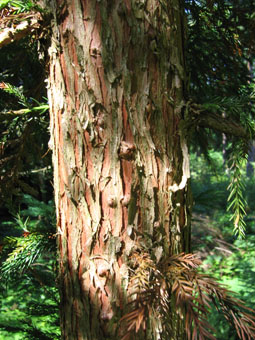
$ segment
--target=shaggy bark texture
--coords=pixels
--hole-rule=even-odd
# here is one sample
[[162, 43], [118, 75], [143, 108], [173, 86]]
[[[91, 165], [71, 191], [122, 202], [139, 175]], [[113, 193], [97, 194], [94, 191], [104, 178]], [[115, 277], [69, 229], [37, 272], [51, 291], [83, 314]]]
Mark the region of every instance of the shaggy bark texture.
[[[51, 145], [53, 152], [55, 199], [56, 204], [60, 262], [61, 322], [62, 339], [112, 339], [116, 336], [117, 324], [125, 309], [129, 284], [129, 260], [133, 252], [148, 238], [156, 241], [151, 243], [151, 248], [158, 260], [162, 257], [189, 250], [189, 211], [190, 205], [188, 192], [189, 172], [188, 148], [180, 126], [183, 119], [185, 71], [183, 52], [183, 17], [179, 0], [167, 1], [150, 0], [146, 1], [120, 0], [104, 1], [88, 0], [53, 0], [50, 5], [53, 15], [48, 89], [51, 115]], [[183, 338], [182, 323], [176, 314], [176, 325], [173, 339]], [[151, 339], [151, 333], [145, 331], [143, 339]]]

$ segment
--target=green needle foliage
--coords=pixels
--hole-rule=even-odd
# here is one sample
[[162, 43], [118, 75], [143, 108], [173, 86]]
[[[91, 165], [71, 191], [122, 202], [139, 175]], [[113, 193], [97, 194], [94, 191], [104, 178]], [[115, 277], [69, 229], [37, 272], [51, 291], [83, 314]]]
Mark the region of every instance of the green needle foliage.
[[[247, 203], [245, 206], [246, 213], [245, 220], [246, 225], [245, 238], [238, 238], [233, 235], [232, 221], [229, 220], [233, 214], [232, 210], [226, 212], [228, 203], [227, 187], [233, 174], [229, 172], [226, 163], [224, 164], [221, 152], [210, 151], [210, 156], [214, 165], [214, 171], [206, 162], [202, 156], [191, 154], [192, 189], [194, 200], [192, 230], [192, 250], [199, 253], [202, 259], [204, 260], [201, 268], [203, 273], [214, 276], [218, 281], [233, 291], [238, 298], [244, 301], [246, 306], [253, 308], [255, 303], [254, 278], [255, 267], [254, 258], [254, 228], [255, 224], [254, 215], [255, 208], [254, 201], [254, 177], [249, 178], [245, 176], [245, 169], [242, 170], [242, 181], [246, 188], [242, 192]], [[215, 330], [213, 334], [217, 339], [226, 340], [237, 340], [235, 329], [225, 321], [215, 308], [213, 307], [208, 319]], [[233, 152], [232, 145], [229, 145], [230, 150]]]
[[[2, 261], [0, 276], [1, 278], [0, 293], [2, 297], [0, 324], [0, 339], [3, 334], [8, 339], [7, 334], [17, 335], [22, 334], [27, 339], [59, 339], [58, 310], [58, 294], [56, 284], [56, 246], [55, 227], [54, 206], [52, 202], [44, 203], [35, 199], [29, 195], [25, 195], [21, 202], [23, 208], [12, 222], [8, 221], [8, 226], [12, 231], [16, 229], [16, 236], [7, 236], [2, 241], [1, 263]], [[1, 230], [5, 227], [2, 221]]]
[[10, 2], [9, 0], [0, 0], [0, 10], [1, 10], [6, 7], [7, 7]]
[[47, 129], [48, 125], [48, 105], [46, 101], [42, 102], [36, 99], [25, 96], [23, 86], [14, 86], [7, 82], [0, 82], [0, 94], [13, 104], [2, 108], [0, 107], [1, 135], [0, 140], [0, 154], [1, 158], [0, 167], [0, 171], [2, 178], [0, 189], [0, 194], [4, 202], [10, 209], [15, 210], [13, 202], [15, 197], [17, 198], [22, 191], [35, 197], [39, 196], [39, 189], [42, 193], [43, 187], [38, 188], [38, 183], [45, 184], [45, 179], [50, 176], [51, 168], [51, 161], [49, 155], [47, 155], [48, 143], [49, 138]]
[[8, 258], [2, 265], [2, 272], [3, 276], [11, 277], [13, 274], [18, 275], [23, 273], [28, 270], [35, 261], [47, 250], [51, 250], [49, 247], [53, 248], [55, 246], [50, 244], [44, 235], [39, 235], [35, 233], [24, 232], [24, 238], [16, 237], [8, 237], [4, 239], [5, 245], [15, 245], [14, 250], [8, 254]]
[[28, 0], [7, 0], [0, 0], [0, 10], [1, 10], [5, 8], [10, 8], [15, 12], [12, 14], [16, 14], [24, 12], [31, 11], [33, 7], [34, 6], [32, 1]]
[[31, 270], [32, 266], [39, 258], [48, 254], [55, 254], [56, 249], [55, 238], [54, 213], [54, 205], [50, 201], [48, 205], [39, 201], [28, 195], [24, 195], [22, 203], [27, 205], [28, 209], [22, 211], [21, 215], [17, 215], [13, 223], [13, 227], [20, 232], [20, 236], [14, 237], [5, 237], [3, 240], [3, 244], [5, 248], [12, 249], [8, 254], [7, 258], [2, 264], [1, 272], [3, 277], [11, 278], [14, 275], [21, 275], [29, 270]]
[[224, 114], [225, 118], [237, 120], [240, 126], [244, 128], [247, 133], [247, 139], [236, 139], [232, 142], [231, 151], [228, 156], [228, 158], [230, 165], [229, 169], [230, 173], [230, 183], [228, 187], [229, 192], [227, 211], [232, 211], [231, 221], [233, 219], [234, 229], [234, 234], [244, 238], [245, 234], [245, 219], [247, 203], [244, 196], [245, 185], [244, 184], [245, 171], [246, 167], [249, 149], [249, 141], [251, 141], [255, 134], [253, 114], [254, 116], [254, 108], [250, 105], [254, 105], [254, 95], [252, 91], [250, 94], [247, 93], [238, 97], [223, 98], [219, 97], [212, 98], [209, 103], [205, 103], [201, 106], [207, 111]]
[[[42, 64], [38, 60], [36, 42], [24, 38], [17, 43], [1, 48], [0, 53], [0, 155], [0, 174], [1, 178], [0, 193], [1, 200], [0, 219], [0, 260], [1, 264], [0, 277], [0, 339], [10, 340], [27, 339], [39, 340], [46, 339], [56, 340], [60, 338], [58, 307], [59, 301], [56, 278], [56, 247], [54, 206], [52, 202], [52, 187], [49, 181], [52, 177], [51, 166], [51, 156], [48, 152], [48, 142], [49, 138], [48, 127], [48, 107], [44, 80], [45, 76]], [[20, 13], [30, 10], [31, 1], [8, 1], [8, 3], [1, 2], [3, 22], [14, 24], [22, 20], [27, 14]]]
[[[36, 99], [24, 97], [23, 88], [14, 86], [8, 83], [1, 83], [1, 87], [0, 88], [7, 93], [8, 93], [14, 96], [18, 99], [18, 104], [19, 104], [24, 107], [26, 108], [24, 109], [14, 111], [6, 112], [2, 113], [4, 114], [14, 114], [12, 115], [19, 114], [24, 114], [38, 111], [38, 114], [43, 115], [49, 109], [49, 105], [45, 102], [46, 103], [39, 103]], [[39, 106], [33, 106], [35, 102]]]
[[228, 187], [228, 189], [230, 192], [228, 199], [229, 205], [228, 203], [227, 211], [231, 210], [233, 212], [231, 218], [234, 223], [234, 234], [244, 238], [246, 225], [244, 218], [246, 214], [247, 201], [244, 197], [245, 186], [243, 177], [244, 177], [243, 173], [246, 168], [248, 154], [247, 156], [247, 148], [245, 145], [238, 143], [234, 148], [232, 156], [232, 163], [230, 168], [231, 172], [231, 181]]
[[[203, 153], [210, 163], [208, 148], [223, 149], [222, 140], [222, 122], [228, 127], [227, 137], [227, 144], [239, 144], [245, 147], [245, 152], [238, 147], [234, 147], [234, 150], [226, 152], [225, 155], [231, 167], [229, 208], [233, 213], [232, 219], [234, 223], [234, 233], [243, 237], [245, 229], [245, 219], [244, 221], [246, 203], [242, 192], [243, 186], [242, 170], [246, 163], [248, 150], [246, 146], [255, 137], [254, 120], [255, 115], [254, 106], [254, 87], [252, 79], [255, 42], [248, 30], [255, 25], [254, 17], [255, 5], [253, 1], [192, 1], [186, 0], [186, 8], [188, 23], [187, 60], [190, 72], [189, 87], [190, 101], [196, 105], [191, 106], [189, 112], [191, 119], [188, 123], [188, 130], [190, 134], [192, 146], [196, 150]], [[244, 129], [246, 137], [237, 137], [231, 130], [231, 123], [234, 129]], [[206, 125], [212, 116], [214, 120], [212, 126]], [[198, 128], [200, 120], [204, 120], [204, 125]], [[218, 122], [216, 116], [220, 118]]]
[[[255, 134], [254, 121], [253, 116], [254, 112], [254, 108], [250, 108], [252, 103], [254, 106], [254, 94], [245, 96], [225, 98], [217, 97], [211, 98], [208, 103], [203, 103], [200, 108], [196, 106], [196, 114], [200, 118], [196, 118], [194, 122], [192, 122], [193, 128], [189, 130], [190, 134], [195, 132], [196, 143], [199, 143], [200, 149], [211, 167], [214, 164], [210, 158], [210, 154], [208, 148], [208, 135], [199, 131], [199, 139], [196, 133], [196, 125], [198, 120], [206, 121], [205, 117], [209, 119], [214, 114], [224, 115], [224, 119], [229, 120], [229, 125], [231, 121], [234, 128], [238, 127], [247, 133], [247, 137], [230, 137], [231, 152], [228, 152], [227, 156], [230, 166], [228, 170], [231, 174], [228, 189], [230, 192], [228, 199], [228, 204], [227, 211], [232, 210], [233, 214], [230, 219], [233, 220], [234, 228], [234, 234], [244, 238], [245, 234], [245, 222], [244, 218], [246, 214], [245, 210], [247, 205], [243, 192], [245, 188], [244, 183], [245, 169], [247, 161], [249, 150], [248, 146]], [[221, 127], [220, 121], [215, 123], [215, 129], [220, 131]], [[231, 133], [231, 127], [228, 131]]]

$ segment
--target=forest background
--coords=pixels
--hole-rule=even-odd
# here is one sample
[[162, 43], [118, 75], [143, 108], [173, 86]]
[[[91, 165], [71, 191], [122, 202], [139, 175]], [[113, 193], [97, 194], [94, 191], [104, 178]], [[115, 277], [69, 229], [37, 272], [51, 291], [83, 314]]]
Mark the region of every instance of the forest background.
[[[1, 123], [0, 152], [0, 192], [1, 198], [0, 221], [1, 276], [0, 339], [59, 339], [60, 335], [58, 315], [57, 265], [55, 221], [53, 197], [51, 155], [48, 147], [49, 133], [48, 128], [49, 122], [45, 78], [45, 46], [47, 42], [47, 25], [43, 30], [34, 32], [29, 36], [0, 49], [0, 119]], [[254, 194], [255, 190], [254, 173], [254, 146], [251, 141], [245, 150], [235, 136], [199, 127], [190, 132], [191, 172], [193, 196], [192, 251], [198, 252], [203, 260], [202, 270], [213, 275], [234, 292], [251, 308], [255, 302], [254, 278], [255, 266], [254, 259], [255, 251]], [[211, 110], [217, 114], [230, 116], [254, 128], [254, 105], [255, 91], [254, 87], [255, 7], [252, 1], [187, 1], [185, 5], [187, 18], [187, 43], [186, 50], [189, 75], [189, 90], [195, 103], [199, 103], [204, 110]], [[34, 9], [34, 4], [29, 1], [0, 1], [0, 31], [8, 20], [15, 23], [15, 16], [21, 18]], [[213, 309], [209, 320], [216, 330], [215, 335], [217, 339], [237, 339], [233, 330]], [[247, 136], [248, 141], [253, 136]]]

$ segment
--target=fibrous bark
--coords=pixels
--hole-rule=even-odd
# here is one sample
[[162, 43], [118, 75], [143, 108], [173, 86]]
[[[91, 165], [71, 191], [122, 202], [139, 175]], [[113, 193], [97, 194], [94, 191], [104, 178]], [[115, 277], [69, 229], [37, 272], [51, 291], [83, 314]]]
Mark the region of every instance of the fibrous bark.
[[[179, 0], [167, 1], [150, 0], [146, 1], [122, 0], [103, 1], [89, 0], [53, 0], [51, 6], [53, 15], [52, 26], [53, 34], [49, 51], [50, 63], [48, 90], [51, 118], [51, 145], [53, 153], [55, 198], [57, 213], [60, 265], [61, 325], [63, 339], [113, 339], [116, 334], [116, 326], [125, 308], [129, 278], [129, 258], [137, 247], [142, 234], [163, 240], [161, 249], [153, 249], [158, 258], [189, 250], [189, 197], [188, 192], [189, 170], [188, 148], [180, 127], [184, 95], [185, 71], [183, 52], [183, 17]], [[176, 330], [173, 339], [181, 339], [182, 327], [177, 327], [182, 321], [176, 316]], [[144, 339], [151, 339], [151, 334], [145, 332]]]

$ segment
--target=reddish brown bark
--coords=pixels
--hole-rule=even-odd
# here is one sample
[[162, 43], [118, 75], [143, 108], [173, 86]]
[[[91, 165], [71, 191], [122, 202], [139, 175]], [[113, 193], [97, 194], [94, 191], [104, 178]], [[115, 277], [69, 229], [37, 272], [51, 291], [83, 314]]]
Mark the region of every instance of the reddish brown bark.
[[[179, 1], [136, 1], [57, 0], [52, 8], [54, 14], [52, 43], [50, 49], [49, 97], [51, 113], [51, 143], [53, 151], [55, 198], [56, 203], [60, 261], [61, 321], [62, 339], [114, 339], [117, 323], [123, 313], [129, 281], [129, 258], [137, 246], [140, 234], [163, 238], [162, 256], [188, 250], [189, 220], [188, 193], [189, 163], [185, 138], [180, 128], [184, 95], [184, 73], [182, 11]], [[145, 339], [150, 339], [150, 334], [145, 334]], [[181, 338], [176, 332], [172, 337]]]

